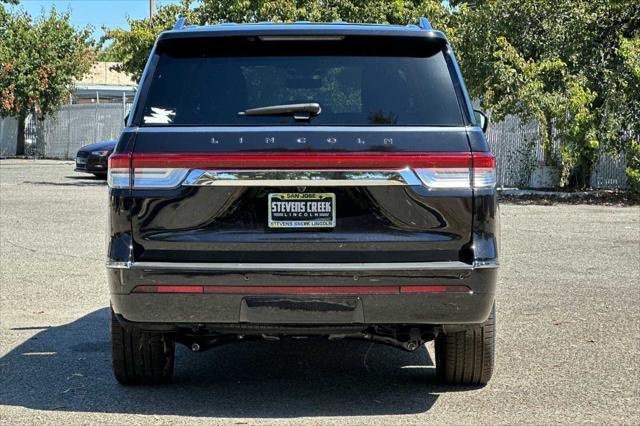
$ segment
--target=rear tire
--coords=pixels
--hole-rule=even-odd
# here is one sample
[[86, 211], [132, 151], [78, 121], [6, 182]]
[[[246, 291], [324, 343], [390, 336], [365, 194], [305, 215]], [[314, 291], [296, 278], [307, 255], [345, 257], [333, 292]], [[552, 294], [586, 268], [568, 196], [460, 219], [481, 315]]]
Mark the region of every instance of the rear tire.
[[170, 379], [173, 373], [175, 353], [175, 336], [170, 333], [163, 333], [142, 331], [136, 326], [123, 327], [120, 323], [111, 309], [112, 363], [114, 374], [119, 383], [126, 385], [152, 385], [165, 383]]
[[438, 378], [441, 382], [454, 385], [483, 386], [487, 384], [492, 376], [494, 368], [495, 356], [495, 304], [488, 318], [484, 323], [472, 327], [466, 330], [447, 334], [442, 333], [438, 335], [435, 341], [436, 369]]

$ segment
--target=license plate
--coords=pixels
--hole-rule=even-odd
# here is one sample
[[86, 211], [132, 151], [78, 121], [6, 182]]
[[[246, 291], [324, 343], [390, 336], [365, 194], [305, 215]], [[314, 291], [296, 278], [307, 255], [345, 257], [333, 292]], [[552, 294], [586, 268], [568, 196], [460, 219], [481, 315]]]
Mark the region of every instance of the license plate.
[[335, 227], [336, 221], [335, 204], [335, 194], [331, 193], [271, 193], [268, 197], [268, 226], [271, 228], [328, 228]]

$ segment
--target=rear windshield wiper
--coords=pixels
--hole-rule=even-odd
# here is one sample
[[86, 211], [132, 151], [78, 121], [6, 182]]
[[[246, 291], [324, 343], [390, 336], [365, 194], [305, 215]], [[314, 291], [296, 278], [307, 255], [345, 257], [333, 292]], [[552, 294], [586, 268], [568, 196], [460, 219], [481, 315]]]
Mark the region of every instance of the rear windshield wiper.
[[317, 103], [302, 103], [300, 104], [294, 104], [276, 105], [256, 108], [248, 109], [247, 110], [238, 112], [239, 115], [246, 116], [273, 116], [292, 115], [296, 121], [303, 121], [310, 120], [311, 117], [319, 115], [321, 111], [321, 106]]

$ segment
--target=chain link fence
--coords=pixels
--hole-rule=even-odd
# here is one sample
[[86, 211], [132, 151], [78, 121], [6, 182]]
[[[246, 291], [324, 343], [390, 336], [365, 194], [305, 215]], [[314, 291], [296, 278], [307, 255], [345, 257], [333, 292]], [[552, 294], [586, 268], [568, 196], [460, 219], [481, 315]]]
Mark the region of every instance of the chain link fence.
[[[73, 159], [78, 149], [85, 145], [106, 140], [118, 139], [124, 124], [124, 118], [130, 107], [129, 103], [118, 103], [65, 105], [58, 113], [40, 122], [31, 117], [27, 120], [25, 132], [26, 154], [33, 157], [64, 159]], [[507, 117], [503, 122], [490, 124], [487, 138], [490, 146], [497, 158], [497, 181], [499, 186], [504, 187], [527, 188], [533, 169], [543, 161], [542, 148], [538, 134], [538, 125], [533, 122], [525, 123], [515, 117]], [[626, 162], [624, 156], [616, 157], [604, 152], [599, 158], [592, 175], [591, 186], [595, 188], [625, 188], [627, 184], [625, 172]], [[17, 124], [15, 119], [7, 118], [0, 121], [0, 156], [10, 156], [15, 155]]]
[[[38, 158], [67, 159], [73, 159], [79, 148], [89, 144], [107, 140], [117, 140], [124, 126], [124, 119], [130, 107], [129, 103], [98, 103], [94, 104], [73, 104], [65, 105], [55, 114], [42, 121], [31, 115], [27, 118], [25, 125], [25, 155]], [[12, 118], [0, 119], [0, 156], [14, 156], [16, 152], [17, 130], [17, 121]]]
[[16, 151], [16, 144], [18, 129], [18, 123], [16, 119], [8, 117], [9, 118], [0, 119], [0, 157], [7, 157], [15, 155]]
[[42, 123], [43, 138], [38, 138], [38, 152], [49, 158], [72, 159], [79, 148], [85, 145], [101, 141], [118, 139], [124, 125], [124, 118], [128, 110], [128, 106], [119, 104], [82, 104], [78, 105], [66, 105], [56, 114]]
[[628, 181], [625, 171], [627, 164], [624, 154], [615, 156], [605, 153], [600, 156], [592, 172], [591, 181], [591, 186], [594, 188], [605, 189], [622, 189], [627, 188]]
[[491, 123], [487, 133], [487, 140], [492, 151], [496, 155], [497, 165], [497, 181], [499, 186], [506, 187], [516, 187], [520, 188], [528, 186], [530, 174], [542, 153], [538, 131], [538, 124], [533, 122], [524, 123], [516, 117], [510, 116], [500, 123]]
[[[529, 187], [531, 174], [536, 167], [544, 163], [544, 154], [539, 134], [538, 124], [534, 122], [525, 123], [513, 116], [508, 116], [504, 121], [490, 124], [487, 136], [488, 143], [497, 160], [497, 182], [500, 187], [521, 188]], [[624, 155], [613, 155], [603, 150], [599, 155], [591, 177], [591, 187], [601, 189], [623, 189], [627, 187], [627, 178], [625, 172], [626, 160]], [[557, 140], [553, 145], [553, 150], [558, 158], [560, 145]]]

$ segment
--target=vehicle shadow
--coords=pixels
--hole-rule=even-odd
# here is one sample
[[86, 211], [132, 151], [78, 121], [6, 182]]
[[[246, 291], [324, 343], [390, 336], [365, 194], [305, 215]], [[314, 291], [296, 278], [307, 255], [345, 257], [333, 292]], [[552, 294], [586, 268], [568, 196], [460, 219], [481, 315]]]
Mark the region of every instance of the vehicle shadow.
[[73, 175], [65, 176], [66, 179], [80, 180], [95, 181], [101, 181], [105, 183], [107, 179], [106, 174], [103, 176], [97, 176], [89, 174], [82, 174], [80, 175]]
[[105, 178], [100, 177], [88, 176], [65, 176], [66, 180], [67, 179], [73, 180], [69, 182], [37, 181], [23, 181], [24, 184], [36, 185], [55, 186], [85, 187], [100, 186], [107, 186], [107, 182]]
[[[0, 359], [0, 405], [19, 406], [41, 410], [222, 417], [271, 418], [310, 416], [354, 416], [422, 413], [429, 410], [437, 400], [439, 392], [462, 389], [445, 388], [435, 384], [433, 363], [424, 347], [412, 354], [394, 348], [357, 341], [330, 341], [322, 339], [285, 340], [278, 342], [249, 342], [220, 347], [207, 352], [195, 354], [179, 345], [176, 362], [175, 377], [171, 383], [156, 387], [125, 387], [118, 384], [113, 377], [110, 364], [110, 345], [108, 331], [108, 308], [93, 312], [69, 324], [56, 327], [46, 327]], [[39, 327], [15, 327], [9, 333], [28, 332]]]

